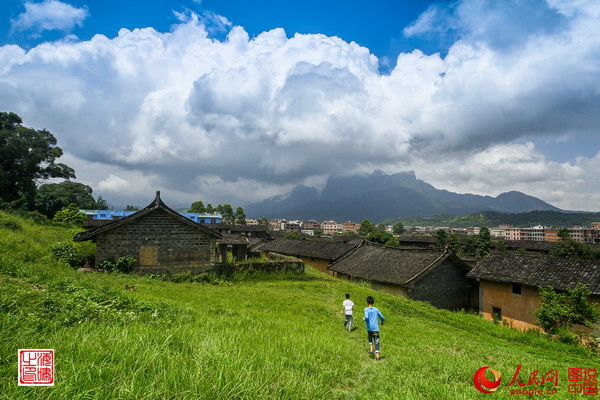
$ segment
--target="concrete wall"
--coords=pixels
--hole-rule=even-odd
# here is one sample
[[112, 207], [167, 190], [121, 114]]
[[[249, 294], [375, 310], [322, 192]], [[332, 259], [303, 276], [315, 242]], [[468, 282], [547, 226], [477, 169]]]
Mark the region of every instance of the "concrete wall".
[[163, 210], [158, 209], [128, 223], [98, 235], [96, 239], [96, 265], [99, 265], [102, 260], [113, 257], [134, 257], [140, 265], [133, 271], [147, 273], [163, 272], [167, 270], [172, 272], [193, 271], [201, 272], [208, 269], [214, 261], [216, 238], [182, 222]]
[[467, 271], [450, 259], [446, 259], [434, 269], [416, 281], [409, 289], [409, 296], [411, 299], [428, 302], [438, 308], [442, 308], [452, 310], [471, 309], [470, 298], [472, 287], [472, 280], [466, 277]]

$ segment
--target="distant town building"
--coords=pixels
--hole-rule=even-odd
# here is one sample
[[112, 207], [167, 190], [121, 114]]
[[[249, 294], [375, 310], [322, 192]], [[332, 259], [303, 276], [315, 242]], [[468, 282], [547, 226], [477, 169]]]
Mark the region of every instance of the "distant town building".
[[295, 221], [286, 221], [284, 224], [284, 229], [282, 229], [286, 232], [300, 232], [301, 228], [301, 222], [297, 220], [293, 220]]
[[[504, 227], [506, 240], [513, 240], [517, 241], [522, 240], [555, 242], [560, 239], [557, 234], [558, 228], [551, 227], [537, 226], [525, 228], [521, 228], [509, 226], [510, 227]], [[590, 244], [600, 243], [600, 223], [592, 223], [592, 227], [572, 226], [568, 227], [567, 229], [571, 238], [577, 241]]]
[[273, 220], [270, 220], [268, 223], [269, 229], [275, 231], [282, 231], [284, 228], [285, 220], [277, 219]]
[[307, 221], [303, 221], [302, 224], [302, 228], [306, 230], [313, 230], [321, 229], [321, 224], [314, 220], [309, 220]]
[[360, 223], [348, 222], [344, 222], [342, 225], [342, 233], [352, 232], [354, 233], [358, 233], [358, 229], [360, 228]]
[[338, 233], [338, 226], [337, 222], [333, 221], [325, 221], [321, 224], [324, 235], [325, 234], [333, 235]]

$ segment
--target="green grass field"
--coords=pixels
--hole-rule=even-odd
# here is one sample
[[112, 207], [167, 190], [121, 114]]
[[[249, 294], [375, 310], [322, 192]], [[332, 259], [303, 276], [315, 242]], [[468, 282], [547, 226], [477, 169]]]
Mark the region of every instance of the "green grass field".
[[[501, 372], [503, 384], [508, 384], [520, 364], [520, 380], [526, 383], [533, 371], [542, 375], [555, 368], [560, 375], [556, 395], [519, 395], [515, 397], [563, 399], [592, 397], [568, 393], [568, 368], [599, 368], [600, 358], [583, 348], [552, 342], [537, 334], [517, 332], [485, 321], [475, 315], [437, 310], [425, 304], [372, 291], [368, 287], [335, 280], [308, 267], [305, 276], [273, 275], [204, 283], [174, 283], [141, 276], [117, 274], [80, 274], [56, 261], [48, 250], [53, 243], [70, 240], [74, 232], [65, 226], [37, 223], [0, 212], [0, 399], [481, 399], [508, 399], [517, 385], [501, 386], [495, 394], [483, 394], [474, 389], [473, 374], [484, 365]], [[17, 354], [19, 349], [55, 349], [56, 382], [54, 387], [18, 387], [17, 382]], [[366, 295], [373, 295], [386, 320], [381, 332], [383, 361], [376, 362], [367, 352], [366, 334], [361, 315]], [[349, 333], [344, 329], [341, 302], [348, 291], [357, 305], [355, 331]], [[553, 385], [526, 385], [525, 389], [553, 389]], [[125, 290], [125, 286], [135, 286], [135, 292]]]

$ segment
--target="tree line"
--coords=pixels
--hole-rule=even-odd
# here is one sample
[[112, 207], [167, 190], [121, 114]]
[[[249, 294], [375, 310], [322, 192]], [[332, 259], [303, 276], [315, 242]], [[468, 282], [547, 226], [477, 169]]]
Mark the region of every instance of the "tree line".
[[188, 212], [192, 213], [207, 214], [212, 214], [216, 213], [221, 215], [223, 223], [231, 224], [246, 225], [246, 215], [242, 207], [237, 207], [234, 213], [233, 208], [230, 204], [220, 204], [215, 207], [213, 207], [210, 203], [205, 206], [202, 201], [193, 202]]

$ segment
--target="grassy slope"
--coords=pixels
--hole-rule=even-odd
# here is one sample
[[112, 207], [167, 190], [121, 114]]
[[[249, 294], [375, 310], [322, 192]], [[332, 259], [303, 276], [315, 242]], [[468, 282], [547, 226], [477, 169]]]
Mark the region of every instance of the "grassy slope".
[[[261, 398], [352, 399], [469, 399], [486, 398], [472, 386], [473, 373], [486, 364], [502, 373], [504, 382], [508, 384], [518, 364], [522, 366], [521, 380], [527, 381], [529, 372], [559, 369], [559, 395], [534, 398], [581, 398], [567, 393], [567, 369], [577, 367], [600, 367], [599, 358], [579, 348], [553, 343], [536, 335], [519, 333], [490, 323], [472, 315], [437, 310], [425, 304], [371, 291], [366, 287], [339, 281], [310, 269], [306, 276], [257, 279], [216, 285], [162, 282], [139, 276], [93, 274], [78, 274], [52, 260], [46, 248], [53, 242], [70, 240], [72, 233], [60, 227], [38, 225], [0, 213], [0, 398], [103, 399], [151, 399], [174, 398], [197, 399]], [[357, 330], [349, 334], [342, 327], [341, 302], [345, 292], [351, 292], [360, 316], [363, 298], [370, 294], [375, 296], [377, 305], [387, 318], [381, 332], [383, 361], [375, 362], [366, 352], [366, 334], [362, 323], [357, 323]], [[50, 388], [17, 386], [17, 352], [18, 348], [53, 348], [56, 352], [56, 385]], [[72, 318], [79, 302], [88, 301], [95, 307], [92, 320]], [[117, 311], [120, 307], [134, 317], [122, 319], [122, 314], [105, 312], [107, 307]], [[509, 398], [509, 387], [501, 387], [494, 398]], [[106, 302], [106, 295], [120, 300], [116, 306]], [[125, 292], [124, 285], [135, 285], [136, 292]]]

